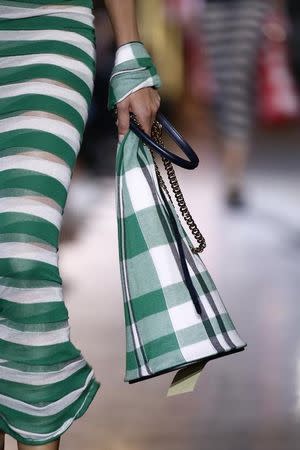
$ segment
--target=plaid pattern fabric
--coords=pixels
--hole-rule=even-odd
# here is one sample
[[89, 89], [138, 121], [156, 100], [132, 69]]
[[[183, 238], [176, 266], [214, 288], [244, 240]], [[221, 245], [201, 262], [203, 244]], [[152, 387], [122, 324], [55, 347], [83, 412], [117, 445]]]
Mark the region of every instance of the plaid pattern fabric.
[[116, 103], [121, 101], [127, 97], [127, 96], [141, 88], [154, 86], [158, 88], [161, 86], [161, 81], [151, 57], [141, 42], [132, 42], [119, 47], [116, 53], [114, 67], [110, 79], [108, 98], [108, 110], [112, 110]]
[[[167, 208], [158, 183], [151, 153], [132, 132], [129, 132], [118, 147], [116, 164], [117, 180], [117, 208], [120, 266], [124, 303], [127, 349], [125, 382], [140, 379], [177, 368], [200, 359], [243, 349], [246, 345], [240, 338], [211, 277], [199, 255], [193, 254], [190, 248], [191, 242], [169, 200]], [[190, 275], [198, 295], [201, 308], [201, 316], [197, 313], [184, 280], [174, 232], [170, 226], [170, 210], [176, 220], [181, 236]]]
[[[177, 369], [190, 369], [196, 371], [211, 359], [243, 350], [247, 344], [240, 338], [210, 275], [198, 254], [191, 253], [192, 243], [181, 223], [173, 206], [160, 189], [151, 152], [132, 131], [129, 131], [118, 146], [116, 158], [116, 201], [120, 270], [123, 295], [126, 333], [126, 372], [124, 380], [131, 383]], [[185, 279], [174, 230], [171, 225], [173, 216], [175, 220], [188, 269], [188, 274], [198, 296], [201, 313], [197, 312]], [[136, 81], [123, 65], [125, 81], [130, 92], [149, 80], [148, 73], [154, 73], [154, 69], [138, 72], [141, 77]], [[111, 86], [111, 98], [113, 102], [125, 97], [126, 91], [120, 71], [116, 83]], [[124, 60], [129, 51], [122, 46], [118, 56], [122, 62], [121, 51], [125, 52]], [[153, 86], [156, 79], [152, 78]]]

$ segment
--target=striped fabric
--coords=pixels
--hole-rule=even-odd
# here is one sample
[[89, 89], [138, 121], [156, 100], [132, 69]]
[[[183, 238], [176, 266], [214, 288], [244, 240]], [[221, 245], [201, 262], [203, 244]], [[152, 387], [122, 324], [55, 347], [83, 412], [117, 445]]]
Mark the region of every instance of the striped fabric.
[[59, 242], [62, 219], [73, 170], [80, 147], [92, 94], [95, 69], [95, 38], [91, 0], [50, 0], [10, 1], [0, 0], [0, 256], [0, 428], [21, 442], [33, 445], [43, 444], [55, 440], [70, 427], [73, 421], [84, 414], [100, 386], [91, 367], [71, 341], [68, 311], [64, 302], [62, 281], [59, 271]]
[[250, 138], [255, 112], [254, 105], [256, 78], [256, 65], [259, 47], [262, 39], [262, 22], [271, 4], [271, 0], [220, 0], [210, 1], [206, 0], [206, 5], [202, 14], [201, 23], [204, 34], [204, 39], [213, 75], [218, 89], [215, 101], [215, 107], [218, 127], [225, 136], [246, 140]]

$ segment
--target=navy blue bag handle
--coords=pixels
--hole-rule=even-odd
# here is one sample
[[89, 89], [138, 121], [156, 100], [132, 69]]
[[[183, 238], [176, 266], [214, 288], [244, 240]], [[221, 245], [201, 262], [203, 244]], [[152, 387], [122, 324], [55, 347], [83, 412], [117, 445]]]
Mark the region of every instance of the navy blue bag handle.
[[183, 137], [174, 127], [161, 112], [157, 112], [156, 118], [163, 128], [171, 138], [188, 158], [189, 159], [185, 159], [180, 157], [166, 148], [163, 147], [157, 143], [135, 123], [133, 118], [130, 116], [130, 123], [129, 127], [143, 142], [161, 155], [169, 160], [173, 163], [184, 168], [189, 169], [193, 169], [197, 167], [199, 163], [199, 159], [195, 152], [185, 139]]

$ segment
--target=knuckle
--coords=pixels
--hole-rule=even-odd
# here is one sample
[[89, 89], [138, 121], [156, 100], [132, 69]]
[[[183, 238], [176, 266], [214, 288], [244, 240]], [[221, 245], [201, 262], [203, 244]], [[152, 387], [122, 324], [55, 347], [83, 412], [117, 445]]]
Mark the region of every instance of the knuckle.
[[127, 104], [123, 102], [119, 102], [121, 103], [118, 103], [117, 107], [118, 111], [123, 112], [127, 110]]

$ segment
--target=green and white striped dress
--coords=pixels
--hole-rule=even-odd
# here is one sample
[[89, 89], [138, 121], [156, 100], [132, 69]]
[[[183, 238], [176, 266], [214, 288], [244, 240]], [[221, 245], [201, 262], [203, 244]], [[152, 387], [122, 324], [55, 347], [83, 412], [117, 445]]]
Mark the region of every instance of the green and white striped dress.
[[92, 94], [95, 69], [95, 38], [92, 0], [0, 0], [0, 378], [0, 428], [21, 442], [31, 445], [40, 445], [55, 440], [70, 427], [73, 421], [84, 414], [100, 386], [91, 367], [77, 348], [71, 343], [68, 311], [64, 303], [62, 284], [58, 266], [58, 252], [61, 224], [70, 182], [80, 147]]

